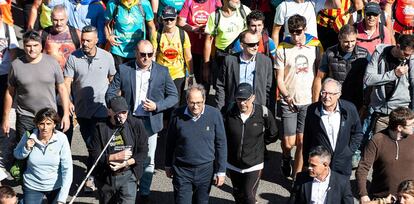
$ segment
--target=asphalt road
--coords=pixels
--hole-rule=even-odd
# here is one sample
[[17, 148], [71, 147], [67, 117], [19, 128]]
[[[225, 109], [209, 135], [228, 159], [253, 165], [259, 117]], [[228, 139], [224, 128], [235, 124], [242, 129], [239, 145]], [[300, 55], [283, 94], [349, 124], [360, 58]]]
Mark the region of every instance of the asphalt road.
[[[265, 168], [259, 186], [257, 194], [257, 199], [258, 203], [286, 203], [289, 199], [290, 193], [288, 189], [292, 182], [288, 180], [281, 175], [280, 168], [281, 156], [280, 141], [279, 141], [268, 146], [269, 152], [269, 160], [265, 162]], [[164, 161], [165, 137], [160, 136], [158, 139], [158, 146], [156, 154], [156, 169], [152, 184], [150, 197], [151, 203], [160, 204], [166, 204], [173, 203], [173, 193], [171, 180], [165, 176], [164, 167]], [[87, 153], [85, 145], [80, 135], [78, 126], [74, 131], [74, 135], [72, 143], [72, 151], [74, 167], [74, 172], [73, 183], [71, 189], [70, 194], [72, 197], [77, 188], [86, 174], [86, 168], [84, 164], [87, 157]], [[226, 178], [225, 185], [219, 188], [212, 187], [210, 203], [215, 204], [220, 204], [235, 203], [231, 193], [232, 190], [230, 178]], [[13, 14], [15, 21], [15, 25], [16, 33], [21, 44], [22, 13], [21, 9], [14, 7]], [[95, 198], [97, 194], [86, 194], [81, 192], [75, 203], [99, 203]], [[8, 178], [3, 184], [7, 184], [13, 186], [16, 191], [21, 194], [21, 187]], [[355, 190], [355, 182], [352, 176], [351, 182]], [[11, 115], [11, 121], [14, 121], [14, 115]], [[0, 138], [0, 143], [4, 140]]]

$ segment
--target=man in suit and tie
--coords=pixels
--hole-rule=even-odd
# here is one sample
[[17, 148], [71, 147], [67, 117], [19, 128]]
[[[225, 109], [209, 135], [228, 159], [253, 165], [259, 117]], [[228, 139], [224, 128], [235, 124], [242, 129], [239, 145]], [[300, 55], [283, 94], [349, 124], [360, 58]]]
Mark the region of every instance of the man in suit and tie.
[[150, 187], [154, 171], [155, 161], [154, 162], [157, 139], [157, 133], [163, 129], [163, 111], [174, 106], [178, 101], [178, 95], [177, 90], [170, 76], [167, 68], [152, 61], [154, 54], [154, 49], [151, 43], [147, 40], [143, 40], [138, 43], [136, 53], [136, 60], [120, 65], [119, 70], [116, 74], [106, 93], [106, 99], [107, 103], [121, 92], [121, 95], [124, 96], [129, 106], [129, 110], [133, 116], [141, 119], [149, 136], [148, 141], [148, 156], [144, 164], [144, 172], [140, 182], [140, 191], [141, 199], [146, 203], [149, 199]]
[[272, 62], [270, 58], [265, 55], [258, 52], [259, 40], [256, 34], [251, 31], [245, 31], [240, 34], [240, 40], [243, 51], [240, 53], [233, 55], [229, 55], [225, 57], [223, 65], [221, 66], [216, 86], [216, 100], [217, 108], [222, 109], [222, 108], [235, 100], [234, 95], [239, 84], [244, 83], [248, 83], [253, 86], [256, 97], [256, 104], [265, 105], [271, 109], [270, 99], [271, 89], [273, 85], [274, 78]]
[[363, 135], [361, 125], [358, 113], [355, 107], [352, 103], [345, 100], [339, 99], [341, 95], [341, 83], [331, 78], [327, 78], [323, 83], [321, 93], [321, 101], [312, 104], [308, 107], [307, 114], [305, 121], [305, 125], [303, 147], [304, 166], [307, 166], [308, 156], [311, 148], [320, 145], [325, 147], [332, 156], [332, 160], [330, 164], [332, 170], [346, 176], [350, 176], [352, 171], [352, 154], [359, 148]]
[[309, 163], [308, 172], [302, 172], [298, 173], [293, 192], [291, 196], [292, 201], [296, 204], [322, 204], [326, 203], [345, 204], [353, 204], [353, 197], [350, 184], [348, 177], [340, 174], [330, 169], [331, 155], [325, 147], [321, 146], [317, 146], [312, 148], [308, 155], [309, 155], [308, 163]]

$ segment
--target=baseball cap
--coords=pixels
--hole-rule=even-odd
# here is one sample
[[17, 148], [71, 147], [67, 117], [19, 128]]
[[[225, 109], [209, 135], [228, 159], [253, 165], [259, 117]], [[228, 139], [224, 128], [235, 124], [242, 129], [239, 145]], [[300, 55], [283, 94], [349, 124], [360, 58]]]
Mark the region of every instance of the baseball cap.
[[177, 17], [177, 12], [175, 8], [170, 6], [167, 6], [163, 9], [161, 17], [162, 19], [175, 18]]
[[368, 13], [380, 14], [381, 12], [381, 8], [379, 4], [375, 2], [370, 2], [366, 4], [364, 10], [366, 15]]
[[249, 83], [241, 83], [237, 88], [237, 90], [235, 96], [236, 99], [247, 99], [251, 97], [254, 93], [253, 88]]
[[128, 105], [124, 97], [120, 96], [116, 96], [110, 100], [110, 107], [114, 113], [115, 112], [117, 114], [124, 111], [128, 111]]

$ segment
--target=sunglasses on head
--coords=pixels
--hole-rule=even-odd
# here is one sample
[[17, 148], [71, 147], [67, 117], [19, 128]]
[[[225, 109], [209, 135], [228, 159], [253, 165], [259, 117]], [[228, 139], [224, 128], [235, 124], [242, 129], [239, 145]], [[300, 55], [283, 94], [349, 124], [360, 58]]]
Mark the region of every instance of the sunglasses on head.
[[291, 34], [298, 35], [302, 34], [303, 30], [304, 29], [289, 29], [289, 33]]
[[149, 53], [140, 52], [139, 55], [140, 53], [140, 57], [146, 57], [151, 58], [153, 56], [153, 52]]
[[242, 43], [249, 47], [255, 47], [259, 45], [259, 42], [252, 43], [248, 43], [244, 42]]
[[373, 13], [369, 12], [371, 13], [366, 13], [366, 16], [378, 16], [380, 14]]
[[163, 21], [170, 21], [171, 22], [175, 20], [175, 18], [165, 18], [167, 19], [163, 19]]

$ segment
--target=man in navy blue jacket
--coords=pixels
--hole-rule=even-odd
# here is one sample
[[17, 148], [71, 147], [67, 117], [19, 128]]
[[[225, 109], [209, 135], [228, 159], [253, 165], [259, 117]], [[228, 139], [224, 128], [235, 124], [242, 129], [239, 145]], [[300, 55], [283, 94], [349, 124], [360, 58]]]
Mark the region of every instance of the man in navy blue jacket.
[[225, 178], [227, 151], [227, 147], [225, 131], [222, 116], [218, 109], [205, 105], [205, 88], [201, 85], [197, 84], [188, 88], [187, 93], [187, 106], [176, 109], [173, 115], [169, 126], [167, 140], [165, 169], [167, 176], [173, 178], [174, 194], [176, 204], [186, 204], [190, 203], [203, 204], [208, 204], [209, 194], [213, 179], [215, 185], [219, 186], [223, 185]]
[[320, 145], [326, 148], [332, 156], [332, 160], [330, 164], [332, 170], [344, 175], [350, 176], [352, 172], [352, 156], [359, 147], [362, 139], [362, 129], [358, 113], [355, 106], [352, 103], [345, 100], [339, 100], [342, 88], [340, 82], [337, 81], [331, 78], [327, 78], [322, 85], [321, 97], [320, 101], [312, 104], [308, 107], [307, 114], [305, 121], [305, 125], [303, 147], [303, 158], [305, 163], [304, 166], [308, 166], [308, 155], [311, 148]]
[[121, 92], [121, 95], [124, 96], [128, 104], [130, 113], [135, 117], [141, 119], [149, 136], [148, 141], [148, 157], [144, 164], [144, 173], [140, 182], [140, 194], [143, 199], [148, 199], [155, 165], [155, 153], [157, 141], [157, 133], [163, 129], [163, 111], [174, 106], [178, 101], [178, 97], [177, 90], [170, 76], [167, 68], [152, 61], [154, 50], [152, 45], [148, 40], [143, 40], [138, 43], [136, 54], [136, 61], [131, 61], [121, 65], [113, 80], [109, 86], [106, 95], [106, 101], [107, 103]]

